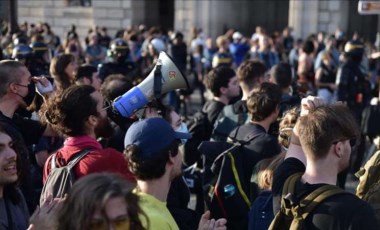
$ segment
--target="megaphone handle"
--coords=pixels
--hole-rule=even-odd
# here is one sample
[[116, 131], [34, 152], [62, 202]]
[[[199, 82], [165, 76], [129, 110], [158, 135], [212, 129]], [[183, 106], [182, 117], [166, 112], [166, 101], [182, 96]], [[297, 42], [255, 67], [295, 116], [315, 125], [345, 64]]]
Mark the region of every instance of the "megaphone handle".
[[161, 65], [157, 64], [156, 67], [154, 74], [154, 95], [156, 99], [159, 99], [161, 95], [162, 77], [161, 69]]

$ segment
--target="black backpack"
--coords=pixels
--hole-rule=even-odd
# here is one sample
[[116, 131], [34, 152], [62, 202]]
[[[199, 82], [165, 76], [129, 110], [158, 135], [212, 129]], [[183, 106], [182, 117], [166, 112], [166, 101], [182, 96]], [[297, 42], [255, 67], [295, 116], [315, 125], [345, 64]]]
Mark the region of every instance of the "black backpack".
[[212, 127], [208, 119], [207, 114], [202, 111], [197, 111], [191, 119], [186, 122], [189, 131], [192, 135], [192, 138], [188, 139], [184, 146], [184, 161], [187, 166], [189, 166], [199, 161], [201, 153], [199, 152], [198, 147], [202, 141], [206, 141], [210, 139], [211, 134], [212, 130]]
[[306, 229], [305, 221], [309, 214], [320, 204], [326, 199], [335, 195], [340, 194], [346, 193], [345, 191], [336, 186], [330, 185], [324, 185], [318, 188], [299, 201], [296, 201], [293, 196], [297, 180], [299, 181], [303, 173], [295, 173], [288, 178], [285, 182], [284, 186], [282, 190], [281, 201], [281, 206], [280, 211], [278, 211], [268, 229], [269, 230], [299, 230]]
[[[76, 164], [85, 156], [92, 150], [90, 149], [84, 149], [74, 154], [71, 158], [67, 165], [61, 167], [57, 167], [56, 160], [56, 154], [53, 154], [50, 161], [51, 169], [46, 181], [43, 187], [40, 198], [40, 205], [42, 205], [46, 199], [50, 194], [55, 198], [62, 198], [67, 193], [68, 193], [74, 183], [77, 179], [73, 169]], [[45, 162], [48, 163], [50, 162]]]
[[237, 127], [246, 123], [249, 121], [249, 117], [247, 111], [235, 111], [234, 105], [228, 105], [223, 108], [223, 109], [218, 116], [213, 127], [212, 133], [211, 136], [213, 140], [218, 141], [227, 141], [228, 138], [231, 132]]
[[244, 157], [242, 153], [242, 148], [263, 132], [256, 130], [246, 135], [245, 139], [240, 141], [235, 141], [234, 145], [219, 155], [215, 160], [211, 168], [211, 169], [215, 176], [209, 187], [208, 199], [206, 202], [213, 218], [227, 218], [227, 225], [228, 229], [247, 229], [248, 223], [248, 213], [251, 207], [251, 203], [248, 192], [246, 190], [249, 185], [246, 185], [244, 181], [244, 169], [243, 167]]

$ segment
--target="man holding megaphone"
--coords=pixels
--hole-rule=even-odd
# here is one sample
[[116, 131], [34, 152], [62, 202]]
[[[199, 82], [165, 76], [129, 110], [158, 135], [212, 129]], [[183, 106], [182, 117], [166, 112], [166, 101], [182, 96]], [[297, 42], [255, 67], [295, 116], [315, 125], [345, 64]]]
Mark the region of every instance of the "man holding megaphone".
[[146, 79], [136, 86], [114, 101], [112, 106], [117, 113], [124, 117], [128, 117], [130, 116], [139, 109], [143, 107], [150, 101], [155, 98], [159, 98], [163, 94], [176, 89], [189, 89], [189, 84], [187, 80], [168, 55], [164, 52], [160, 52], [158, 60], [155, 66]]

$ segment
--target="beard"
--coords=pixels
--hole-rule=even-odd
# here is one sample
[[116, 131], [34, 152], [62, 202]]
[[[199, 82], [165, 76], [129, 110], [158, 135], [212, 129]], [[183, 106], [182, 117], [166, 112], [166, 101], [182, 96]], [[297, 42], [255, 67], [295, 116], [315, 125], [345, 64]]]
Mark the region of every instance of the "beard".
[[114, 129], [111, 124], [107, 117], [99, 117], [98, 125], [95, 128], [95, 134], [97, 138], [109, 138], [113, 135], [114, 131]]
[[[182, 161], [182, 157], [180, 156], [175, 156], [177, 157], [181, 157], [181, 160], [179, 160], [175, 163], [174, 168], [171, 175], [171, 180], [174, 180], [175, 178], [183, 176]], [[178, 154], [183, 154], [180, 152], [178, 152]]]

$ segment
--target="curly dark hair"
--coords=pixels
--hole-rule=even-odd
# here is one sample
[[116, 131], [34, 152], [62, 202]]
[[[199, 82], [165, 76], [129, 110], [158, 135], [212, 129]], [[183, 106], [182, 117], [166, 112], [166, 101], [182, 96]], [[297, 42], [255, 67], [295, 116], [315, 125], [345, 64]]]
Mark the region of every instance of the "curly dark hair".
[[135, 194], [131, 192], [134, 186], [117, 174], [107, 173], [94, 173], [87, 176], [80, 178], [73, 186], [68, 194], [67, 198], [58, 214], [58, 224], [59, 222], [58, 230], [64, 230], [68, 229], [75, 230], [90, 229], [91, 219], [97, 208], [104, 209], [107, 201], [112, 198], [123, 197], [127, 204], [127, 210], [130, 223], [130, 230], [142, 230], [146, 229], [142, 225], [139, 215], [148, 220], [145, 214], [138, 205], [139, 197]]
[[125, 148], [124, 153], [128, 161], [130, 171], [139, 179], [144, 181], [147, 180], [155, 179], [159, 178], [164, 175], [165, 171], [165, 166], [169, 159], [169, 153], [173, 157], [178, 154], [178, 149], [179, 143], [176, 139], [171, 145], [157, 153], [153, 156], [148, 158], [141, 156], [139, 147], [135, 145], [129, 145]]
[[89, 116], [93, 115], [95, 116], [99, 116], [97, 109], [97, 101], [90, 95], [96, 90], [92, 86], [86, 85], [73, 85], [67, 89], [62, 92], [57, 94], [53, 97], [47, 101], [46, 108], [45, 106], [46, 111], [41, 110], [46, 120], [46, 121], [52, 125], [54, 129], [65, 135], [70, 136], [78, 136], [86, 134], [85, 127], [85, 123]]

